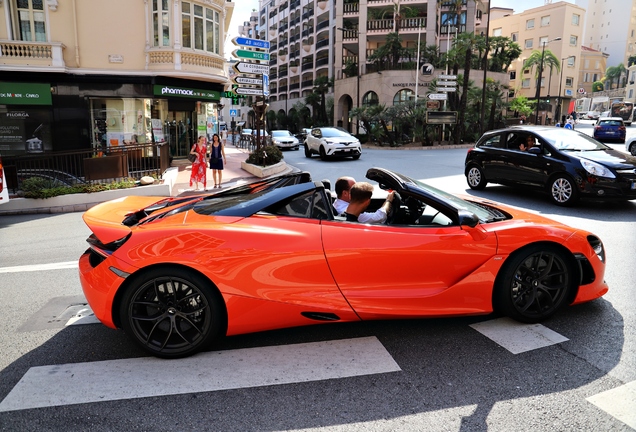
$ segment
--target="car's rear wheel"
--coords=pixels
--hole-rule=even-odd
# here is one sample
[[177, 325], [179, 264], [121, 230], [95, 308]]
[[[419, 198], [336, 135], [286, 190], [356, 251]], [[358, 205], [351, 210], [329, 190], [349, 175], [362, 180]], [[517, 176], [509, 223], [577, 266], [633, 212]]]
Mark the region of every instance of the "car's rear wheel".
[[630, 144], [629, 151], [631, 155], [636, 156], [636, 142], [632, 142], [634, 143]]
[[178, 267], [154, 269], [139, 276], [132, 280], [122, 298], [119, 309], [122, 328], [141, 348], [155, 356], [165, 358], [177, 358], [191, 355], [203, 349], [216, 339], [224, 335], [224, 311], [220, 294], [201, 276]]
[[548, 189], [552, 202], [561, 206], [568, 206], [572, 205], [578, 201], [578, 192], [577, 187], [573, 180], [569, 176], [561, 174], [556, 176], [549, 181]]
[[319, 151], [320, 159], [324, 161], [327, 160], [327, 156], [325, 150], [323, 146], [322, 145], [319, 149]]
[[569, 301], [571, 292], [575, 287], [575, 268], [571, 257], [553, 245], [533, 245], [514, 253], [503, 266], [496, 282], [493, 302], [497, 310], [512, 318], [521, 322], [535, 323], [550, 317]]
[[476, 190], [481, 190], [485, 188], [487, 184], [487, 181], [484, 174], [482, 169], [476, 165], [471, 165], [468, 169], [466, 174], [467, 182], [470, 188]]
[[312, 154], [307, 144], [305, 142], [304, 147], [304, 149], [305, 157], [310, 158], [312, 157]]

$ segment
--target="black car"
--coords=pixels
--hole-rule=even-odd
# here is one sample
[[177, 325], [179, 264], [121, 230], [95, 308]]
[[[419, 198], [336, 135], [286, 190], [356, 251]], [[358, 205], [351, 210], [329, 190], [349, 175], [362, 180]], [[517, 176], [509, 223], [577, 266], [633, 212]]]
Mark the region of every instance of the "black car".
[[[594, 198], [608, 200], [636, 200], [636, 157], [618, 151], [580, 132], [556, 127], [526, 126], [514, 126], [509, 128], [486, 132], [468, 152], [465, 162], [465, 173], [469, 187], [476, 190], [482, 189], [490, 182], [513, 186], [527, 186], [545, 189], [555, 204], [565, 206], [574, 204], [579, 198]], [[526, 148], [528, 138], [534, 139], [534, 147]]]

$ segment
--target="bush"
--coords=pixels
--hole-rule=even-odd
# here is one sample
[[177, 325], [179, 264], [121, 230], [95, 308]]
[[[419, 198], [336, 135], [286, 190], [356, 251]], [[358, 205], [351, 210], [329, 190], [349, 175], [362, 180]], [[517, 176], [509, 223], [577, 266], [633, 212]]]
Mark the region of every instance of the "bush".
[[128, 179], [108, 184], [78, 184], [70, 186], [53, 186], [50, 180], [37, 177], [32, 177], [24, 180], [21, 185], [21, 189], [24, 193], [24, 198], [49, 198], [62, 195], [82, 193], [91, 193], [111, 190], [131, 188], [136, 186], [136, 182], [132, 179]]
[[246, 163], [261, 166], [267, 166], [274, 165], [281, 161], [284, 157], [280, 149], [273, 145], [267, 145], [253, 151], [249, 156], [246, 161]]

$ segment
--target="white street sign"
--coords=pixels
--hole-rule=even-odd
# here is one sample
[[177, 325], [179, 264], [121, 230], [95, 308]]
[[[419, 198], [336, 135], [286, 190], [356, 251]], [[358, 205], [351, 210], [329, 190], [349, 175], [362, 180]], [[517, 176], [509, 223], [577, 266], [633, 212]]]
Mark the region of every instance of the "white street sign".
[[262, 89], [248, 88], [238, 87], [234, 89], [234, 92], [239, 95], [262, 95], [263, 93]]
[[233, 81], [237, 84], [261, 85], [262, 85], [263, 81], [261, 79], [248, 77], [237, 76], [232, 78]]
[[448, 96], [447, 93], [433, 93], [428, 95], [428, 98], [432, 100], [447, 100]]
[[457, 86], [457, 82], [455, 81], [438, 81], [438, 83], [437, 84], [441, 86]]
[[436, 90], [438, 92], [455, 92], [458, 90], [454, 87], [437, 87]]
[[238, 73], [261, 74], [269, 74], [269, 65], [265, 65], [261, 64], [244, 62], [239, 62], [235, 64], [234, 63], [233, 67]]
[[438, 76], [438, 79], [449, 79], [453, 80], [457, 79], [457, 75], [448, 75], [442, 74]]

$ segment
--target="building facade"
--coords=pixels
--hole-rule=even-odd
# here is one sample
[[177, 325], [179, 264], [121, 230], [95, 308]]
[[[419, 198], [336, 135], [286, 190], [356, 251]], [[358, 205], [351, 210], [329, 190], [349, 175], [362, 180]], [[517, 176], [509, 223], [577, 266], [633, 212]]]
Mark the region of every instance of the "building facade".
[[636, 0], [577, 0], [576, 4], [587, 10], [585, 22], [585, 36], [584, 45], [602, 52], [608, 55], [607, 66], [616, 66], [622, 63], [626, 68], [628, 64], [628, 58], [636, 54]]
[[[513, 97], [523, 96], [536, 101], [537, 86], [541, 87], [539, 93], [541, 100], [545, 101], [545, 110], [540, 111], [541, 123], [545, 123], [545, 119], [553, 120], [557, 116], [570, 112], [570, 107], [577, 94], [579, 86], [579, 71], [581, 67], [582, 55], [583, 26], [586, 12], [583, 8], [567, 2], [558, 2], [527, 10], [517, 14], [507, 14], [491, 22], [489, 35], [510, 37], [519, 44], [523, 51], [521, 55], [510, 67], [510, 89]], [[524, 69], [522, 64], [536, 51], [542, 52], [545, 60], [545, 52], [550, 52], [560, 61], [560, 71], [544, 64], [542, 76], [537, 78], [537, 68]], [[599, 68], [594, 73], [601, 74], [604, 69]]]
[[235, 4], [224, 0], [111, 0], [107, 2], [92, 0], [63, 2], [56, 0], [0, 0], [0, 151], [3, 156], [95, 148], [102, 150], [127, 144], [165, 141], [170, 144], [171, 157], [185, 157], [197, 136], [212, 132], [218, 128], [217, 104], [229, 80], [223, 50], [223, 43]]

